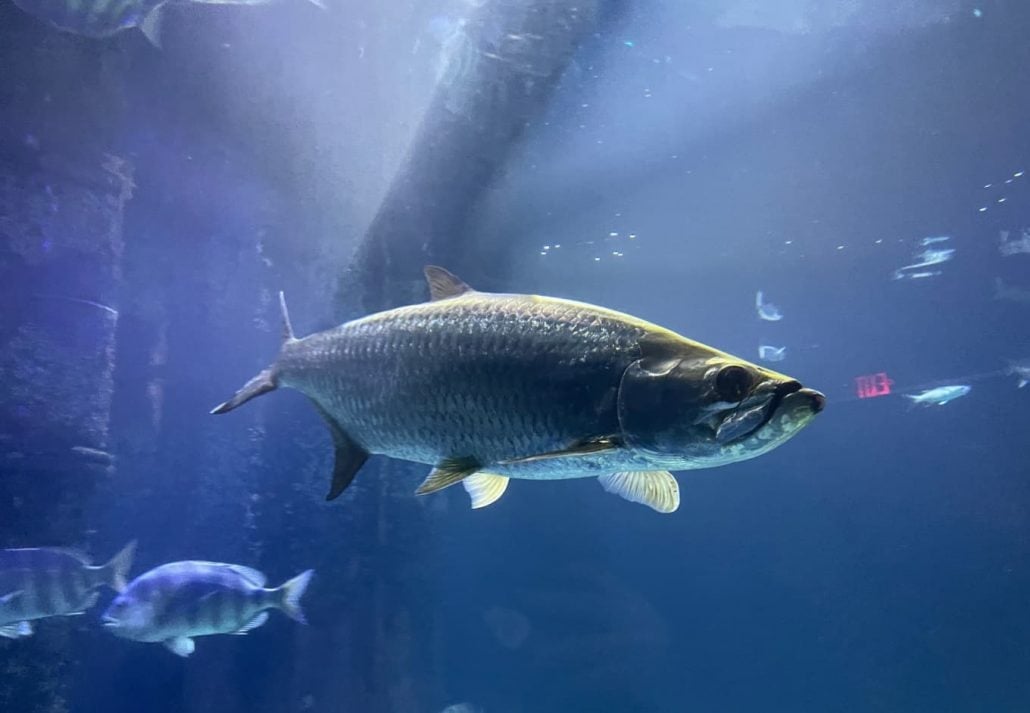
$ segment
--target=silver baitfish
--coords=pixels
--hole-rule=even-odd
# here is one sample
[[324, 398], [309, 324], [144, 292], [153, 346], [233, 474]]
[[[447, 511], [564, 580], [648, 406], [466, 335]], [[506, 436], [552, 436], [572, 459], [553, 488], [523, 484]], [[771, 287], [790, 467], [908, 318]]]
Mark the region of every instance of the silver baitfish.
[[[87, 37], [98, 39], [108, 38], [122, 31], [138, 27], [155, 46], [160, 47], [163, 18], [167, 5], [206, 4], [260, 5], [274, 0], [12, 0], [20, 9], [60, 30]], [[325, 9], [322, 0], [308, 0], [319, 7]]]
[[297, 622], [306, 623], [299, 603], [314, 573], [310, 569], [275, 588], [266, 588], [266, 576], [254, 569], [240, 565], [199, 561], [185, 561], [162, 565], [138, 577], [115, 599], [102, 616], [103, 625], [119, 637], [142, 642], [161, 642], [178, 656], [189, 656], [194, 650], [193, 637], [218, 634], [243, 634], [264, 624], [268, 618], [267, 609], [279, 609]]
[[107, 586], [119, 591], [125, 588], [127, 575], [132, 563], [136, 542], [131, 542], [106, 564], [94, 567], [87, 558], [73, 551], [54, 548], [32, 548], [0, 550], [0, 636], [10, 638], [29, 636], [33, 633], [31, 621], [54, 616], [80, 615], [95, 604], [101, 587]]
[[511, 478], [538, 480], [597, 477], [605, 489], [664, 513], [679, 505], [678, 483], [668, 471], [707, 468], [757, 457], [790, 439], [823, 409], [825, 397], [791, 378], [698, 343], [632, 316], [584, 303], [530, 295], [479, 293], [442, 268], [426, 267], [432, 301], [380, 312], [301, 339], [295, 338], [282, 300], [285, 341], [275, 362], [212, 412], [219, 415], [280, 386], [294, 387], [309, 396], [329, 426], [335, 447], [335, 466], [328, 500], [340, 495], [372, 452], [437, 466], [416, 492], [423, 495], [462, 481], [476, 509], [499, 499]]

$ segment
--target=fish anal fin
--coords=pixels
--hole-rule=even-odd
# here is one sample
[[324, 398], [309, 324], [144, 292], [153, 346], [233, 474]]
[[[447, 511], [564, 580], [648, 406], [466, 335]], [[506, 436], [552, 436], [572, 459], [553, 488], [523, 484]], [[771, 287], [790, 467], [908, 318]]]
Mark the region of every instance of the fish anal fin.
[[259, 627], [266, 623], [269, 617], [267, 612], [262, 611], [238, 630], [231, 633], [234, 635], [244, 635], [250, 631]]
[[325, 500], [330, 501], [338, 497], [349, 486], [369, 455], [365, 449], [348, 436], [335, 419], [317, 402], [313, 401], [314, 405], [325, 421], [330, 431], [334, 445], [334, 463], [331, 486]]
[[615, 451], [622, 447], [620, 439], [614, 435], [584, 440], [564, 449], [503, 461], [503, 465], [514, 465], [561, 458], [574, 457]]
[[195, 642], [190, 637], [180, 636], [164, 641], [164, 645], [171, 651], [177, 655], [184, 658], [189, 656], [195, 651]]
[[431, 300], [435, 301], [459, 296], [473, 290], [459, 278], [443, 268], [430, 265], [424, 268], [424, 272], [429, 288]]
[[416, 490], [416, 495], [422, 495], [438, 491], [463, 480], [479, 470], [480, 466], [476, 459], [459, 457], [445, 459], [437, 466]]
[[470, 475], [462, 480], [462, 484], [471, 499], [471, 509], [483, 508], [497, 501], [504, 493], [509, 483], [509, 478], [506, 476], [482, 472]]
[[678, 483], [669, 471], [646, 471], [619, 472], [599, 477], [599, 482], [605, 490], [632, 502], [643, 504], [661, 513], [671, 513], [678, 509], [680, 502]]

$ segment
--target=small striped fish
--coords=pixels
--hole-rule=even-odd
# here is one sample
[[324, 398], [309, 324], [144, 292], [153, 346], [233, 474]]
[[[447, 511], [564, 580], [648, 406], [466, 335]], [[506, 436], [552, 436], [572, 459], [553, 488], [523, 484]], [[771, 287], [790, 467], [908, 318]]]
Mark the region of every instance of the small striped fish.
[[[272, 0], [12, 0], [20, 9], [60, 30], [87, 37], [98, 39], [108, 38], [124, 30], [138, 27], [155, 46], [160, 47], [161, 29], [166, 6], [170, 4], [212, 4], [257, 5], [268, 4]], [[313, 4], [324, 9], [323, 0], [310, 0]]]
[[268, 618], [267, 609], [279, 609], [297, 622], [306, 623], [299, 603], [314, 572], [309, 569], [276, 588], [266, 588], [266, 576], [254, 569], [240, 565], [199, 561], [185, 561], [162, 565], [136, 578], [114, 601], [102, 616], [104, 626], [120, 637], [140, 642], [161, 642], [179, 656], [190, 656], [195, 646], [192, 637], [219, 634], [243, 634], [264, 624]]
[[119, 591], [125, 588], [127, 575], [132, 563], [136, 542], [131, 542], [106, 564], [93, 567], [87, 558], [73, 551], [53, 548], [0, 549], [0, 636], [10, 638], [32, 635], [31, 621], [54, 616], [80, 615], [95, 604], [101, 587], [107, 586]]

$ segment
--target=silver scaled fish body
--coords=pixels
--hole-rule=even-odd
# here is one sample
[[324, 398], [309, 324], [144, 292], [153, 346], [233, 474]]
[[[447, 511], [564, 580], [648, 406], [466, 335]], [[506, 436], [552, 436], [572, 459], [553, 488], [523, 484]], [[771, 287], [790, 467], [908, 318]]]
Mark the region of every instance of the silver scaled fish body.
[[369, 454], [375, 453], [437, 466], [417, 492], [423, 494], [463, 481], [475, 508], [490, 504], [502, 495], [510, 478], [537, 480], [598, 477], [605, 489], [665, 513], [677, 509], [679, 486], [668, 471], [711, 467], [755, 457], [789, 439], [822, 409], [825, 397], [790, 378], [690, 340], [632, 316], [580, 302], [529, 295], [478, 293], [442, 268], [427, 267], [432, 301], [374, 314], [301, 339], [295, 339], [283, 304], [286, 337], [277, 361], [212, 413], [225, 413], [256, 396], [285, 385], [308, 395], [330, 427], [337, 454], [329, 500], [344, 491]]
[[49, 617], [78, 615], [93, 606], [97, 600], [100, 588], [106, 586], [121, 592], [124, 588], [135, 550], [135, 542], [131, 542], [105, 565], [94, 566], [83, 556], [73, 551], [54, 548], [28, 548], [0, 550], [0, 637], [18, 638], [32, 635], [32, 621]]

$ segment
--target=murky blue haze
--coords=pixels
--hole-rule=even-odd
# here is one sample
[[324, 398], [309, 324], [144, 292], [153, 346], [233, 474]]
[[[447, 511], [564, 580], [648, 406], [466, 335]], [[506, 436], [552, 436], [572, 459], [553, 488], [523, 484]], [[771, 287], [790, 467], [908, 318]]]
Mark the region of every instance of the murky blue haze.
[[[112, 592], [81, 616], [39, 620], [32, 638], [0, 639], [0, 711], [139, 713], [394, 712], [458, 713], [830, 711], [935, 713], [1030, 710], [1030, 395], [1009, 362], [1030, 359], [1030, 237], [1030, 97], [1030, 7], [1012, 0], [593, 2], [576, 2], [328, 2], [326, 11], [297, 0], [253, 7], [180, 4], [168, 8], [160, 51], [134, 29], [100, 41], [62, 32], [0, 0], [0, 383], [0, 547], [73, 546], [100, 564], [131, 539], [139, 540], [132, 577], [169, 561], [210, 560], [257, 567], [275, 586], [309, 567], [317, 573], [303, 598], [307, 627], [278, 613], [245, 636], [199, 636], [192, 656], [113, 636], [99, 622]], [[826, 411], [784, 446], [747, 463], [678, 474], [682, 506], [666, 516], [616, 498], [588, 479], [512, 483], [501, 502], [473, 512], [461, 487], [415, 498], [428, 467], [373, 457], [340, 499], [324, 503], [332, 466], [330, 436], [301, 394], [283, 389], [225, 417], [207, 413], [272, 359], [281, 341], [276, 292], [285, 290], [296, 332], [305, 335], [379, 308], [425, 300], [420, 268], [441, 263], [479, 289], [561, 296], [624, 310], [756, 363], [760, 344], [786, 348], [784, 361], [767, 364], [828, 395]], [[916, 405], [905, 397], [947, 384], [973, 387], [947, 405]], [[859, 399], [856, 379], [872, 375], [892, 393]], [[759, 289], [784, 318], [762, 321], [754, 308]], [[955, 249], [948, 259], [919, 268], [927, 249]]]

